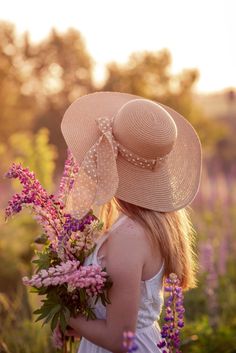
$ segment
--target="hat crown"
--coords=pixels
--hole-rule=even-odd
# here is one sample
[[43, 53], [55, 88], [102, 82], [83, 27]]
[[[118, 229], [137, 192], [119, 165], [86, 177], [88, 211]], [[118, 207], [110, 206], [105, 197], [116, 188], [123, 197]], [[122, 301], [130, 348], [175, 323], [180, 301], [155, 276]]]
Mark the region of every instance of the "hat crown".
[[171, 151], [177, 138], [177, 127], [172, 117], [161, 105], [145, 99], [134, 99], [124, 104], [116, 114], [113, 121], [113, 133], [117, 141], [128, 149], [141, 156], [147, 158], [154, 158], [163, 157]]

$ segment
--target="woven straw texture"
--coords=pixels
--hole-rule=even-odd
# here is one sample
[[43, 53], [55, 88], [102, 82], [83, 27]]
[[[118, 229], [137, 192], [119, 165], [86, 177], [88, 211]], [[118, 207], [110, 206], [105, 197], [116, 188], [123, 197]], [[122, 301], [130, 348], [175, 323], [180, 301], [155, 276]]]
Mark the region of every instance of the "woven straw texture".
[[[118, 176], [118, 186], [114, 196], [133, 204], [157, 211], [168, 212], [180, 209], [192, 202], [199, 188], [201, 169], [201, 145], [197, 134], [190, 123], [181, 115], [167, 106], [130, 94], [115, 92], [97, 92], [79, 98], [71, 104], [65, 113], [61, 123], [61, 130], [68, 147], [80, 165], [82, 166], [87, 153], [101, 138], [101, 132], [98, 127], [97, 119], [103, 117], [110, 119], [113, 123], [113, 136], [116, 141], [142, 158], [152, 159], [156, 157], [157, 161], [153, 169], [141, 167], [132, 163], [118, 152], [116, 159], [116, 164]], [[70, 209], [79, 211], [82, 206], [84, 212], [91, 202], [96, 201], [96, 197], [91, 199], [83, 208], [80, 189], [87, 183], [85, 172], [83, 181], [77, 182], [70, 195]], [[109, 164], [103, 152], [104, 164], [103, 173], [109, 175]], [[89, 192], [89, 188], [84, 190], [84, 195]], [[94, 191], [97, 187], [91, 182]], [[106, 177], [106, 188], [109, 183]]]

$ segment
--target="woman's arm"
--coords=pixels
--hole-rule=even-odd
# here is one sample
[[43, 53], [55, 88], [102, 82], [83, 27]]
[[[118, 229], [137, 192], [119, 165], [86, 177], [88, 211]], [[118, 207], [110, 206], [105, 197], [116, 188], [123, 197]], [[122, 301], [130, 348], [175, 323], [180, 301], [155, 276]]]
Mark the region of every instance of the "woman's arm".
[[140, 283], [142, 274], [142, 270], [144, 262], [144, 244], [143, 235], [131, 228], [123, 230], [123, 234], [120, 234], [123, 227], [119, 227], [119, 233], [115, 230], [108, 239], [107, 248], [107, 255], [106, 268], [113, 281], [113, 285], [109, 292], [109, 297], [112, 303], [107, 305], [107, 315], [106, 320], [91, 320], [87, 321], [83, 316], [70, 320], [70, 326], [81, 335], [95, 344], [115, 353], [123, 352], [122, 346], [123, 332], [129, 330], [135, 332], [140, 298]]

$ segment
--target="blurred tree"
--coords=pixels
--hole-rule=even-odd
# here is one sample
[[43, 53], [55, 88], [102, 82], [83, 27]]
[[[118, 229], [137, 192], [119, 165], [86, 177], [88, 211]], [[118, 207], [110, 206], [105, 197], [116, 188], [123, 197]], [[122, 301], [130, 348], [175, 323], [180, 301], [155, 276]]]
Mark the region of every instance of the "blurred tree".
[[[41, 103], [43, 102], [46, 107], [49, 105], [56, 109], [60, 109], [78, 97], [87, 93], [93, 90], [92, 77], [92, 73], [93, 61], [88, 53], [83, 39], [80, 33], [74, 29], [68, 29], [67, 32], [60, 34], [54, 28], [46, 39], [35, 45], [28, 45], [28, 49], [25, 53], [26, 57], [28, 56], [32, 65], [32, 73], [37, 86], [41, 89], [36, 93]], [[24, 37], [28, 43], [28, 36]]]
[[[74, 29], [70, 29], [63, 34], [58, 33], [54, 28], [47, 38], [38, 44], [33, 46], [31, 45], [26, 53], [30, 58], [32, 66], [32, 75], [34, 78], [34, 87], [37, 87], [37, 90], [34, 89], [38, 102], [37, 119], [34, 129], [36, 130], [42, 126], [46, 126], [50, 132], [50, 142], [57, 145], [61, 162], [65, 160], [66, 152], [65, 143], [60, 130], [60, 125], [63, 114], [70, 103], [81, 95], [85, 95], [94, 90], [92, 79], [92, 75], [93, 61], [87, 51], [85, 45], [84, 41], [80, 33]], [[28, 85], [33, 84], [29, 82]], [[27, 88], [30, 90], [30, 86]]]
[[[41, 128], [38, 132], [34, 134], [30, 131], [18, 132], [12, 134], [8, 140], [8, 145], [4, 144], [0, 144], [0, 154], [1, 166], [0, 168], [2, 176], [8, 169], [13, 162], [20, 163], [24, 166], [35, 172], [36, 176], [40, 181], [43, 187], [50, 192], [53, 192], [54, 185], [53, 181], [55, 168], [55, 162], [57, 155], [57, 148], [53, 145], [49, 144], [49, 131], [45, 128]], [[14, 189], [18, 191], [21, 187], [18, 180], [13, 179], [12, 184]], [[2, 180], [2, 184], [9, 184], [9, 180]]]
[[211, 162], [215, 164], [220, 160], [226, 172], [229, 173], [231, 169], [235, 170], [236, 166], [235, 167], [236, 153], [236, 141], [235, 137], [236, 131], [236, 92], [231, 89], [228, 91], [224, 92], [224, 98], [227, 104], [226, 106], [227, 108], [226, 112], [218, 116], [218, 121], [225, 124], [228, 128], [229, 132], [228, 136], [224, 137], [224, 136], [219, 140], [216, 146], [216, 153], [214, 157]]
[[[35, 246], [32, 245], [34, 240], [41, 230], [28, 210], [22, 211], [19, 215], [15, 215], [4, 224], [4, 210], [7, 205], [7, 200], [4, 205], [2, 200], [1, 214], [0, 249], [0, 262], [2, 265], [0, 269], [0, 292], [12, 299], [20, 298], [21, 313], [23, 317], [30, 317], [30, 312], [25, 287], [22, 287], [22, 282], [21, 278], [28, 270], [32, 265], [30, 261], [32, 257]], [[9, 149], [8, 153], [4, 155], [0, 155], [1, 162], [5, 165], [9, 164], [9, 159], [11, 162], [21, 162], [23, 166], [27, 167], [34, 172], [44, 188], [49, 192], [54, 192], [53, 174], [55, 167], [56, 147], [49, 144], [49, 131], [45, 128], [41, 128], [35, 135], [31, 132], [27, 131], [13, 133], [9, 139]], [[5, 179], [1, 184], [7, 186], [4, 188], [6, 200], [10, 199], [9, 183], [14, 191], [20, 191], [22, 187], [18, 179], [14, 180]], [[0, 327], [1, 325], [1, 306], [0, 308]], [[4, 195], [4, 191], [0, 194]]]
[[[27, 131], [23, 132], [19, 132], [11, 135], [9, 139], [9, 145], [11, 153], [12, 154], [10, 160], [11, 160], [17, 163], [22, 163], [23, 165], [36, 173], [36, 176], [40, 181], [43, 187], [49, 191], [52, 191], [53, 187], [53, 175], [55, 167], [55, 160], [57, 156], [56, 146], [49, 144], [49, 132], [47, 128], [41, 128], [35, 135], [31, 132]], [[18, 179], [15, 183], [19, 184]]]
[[[99, 89], [94, 84], [92, 78], [93, 61], [86, 48], [84, 40], [80, 33], [74, 29], [69, 29], [64, 33], [60, 33], [54, 29], [45, 39], [33, 45], [27, 32], [22, 36], [17, 36], [13, 25], [0, 22], [0, 102], [1, 106], [0, 119], [1, 142], [0, 153], [4, 153], [4, 149], [8, 149], [8, 138], [12, 133], [33, 128], [34, 132], [44, 125], [50, 132], [50, 142], [58, 146], [58, 166], [61, 172], [66, 155], [66, 145], [62, 136], [60, 128], [61, 119], [67, 107], [72, 101], [80, 96]], [[121, 65], [114, 62], [107, 65], [107, 78], [100, 90], [127, 92], [148, 98], [169, 105], [187, 117], [197, 130], [205, 147], [214, 148], [217, 141], [226, 135], [224, 128], [207, 118], [194, 101], [194, 85], [198, 77], [198, 70], [185, 70], [177, 75], [171, 74], [171, 56], [168, 49], [157, 52], [143, 52], [133, 53], [125, 64]]]
[[0, 119], [0, 126], [1, 142], [0, 151], [3, 151], [4, 145], [12, 133], [19, 131], [32, 129], [36, 132], [40, 127], [44, 126], [48, 128], [50, 132], [50, 142], [58, 146], [61, 166], [66, 156], [66, 148], [60, 129], [60, 124], [64, 111], [73, 100], [94, 90], [92, 79], [92, 75], [93, 61], [86, 49], [81, 33], [71, 28], [62, 34], [53, 29], [46, 39], [36, 44], [31, 43], [28, 33], [26, 33], [22, 36], [17, 36], [13, 25], [4, 22], [0, 22], [0, 102], [1, 106]]
[[101, 90], [125, 92], [147, 97], [154, 100], [166, 97], [170, 94], [169, 83], [171, 76], [169, 71], [171, 60], [171, 56], [167, 50], [163, 50], [159, 52], [146, 52], [148, 51], [134, 53], [130, 55], [128, 62], [123, 65], [113, 62], [107, 65], [107, 78]]
[[171, 64], [171, 55], [167, 49], [157, 52], [150, 52], [146, 51], [138, 53], [134, 53], [130, 56], [128, 62], [122, 65], [114, 62], [107, 65], [107, 77], [104, 84], [99, 90], [125, 92], [145, 97], [152, 100], [165, 104], [171, 107], [181, 113], [192, 123], [198, 132], [204, 146], [209, 148], [213, 147], [219, 138], [227, 132], [223, 129], [221, 125], [208, 119], [201, 110], [194, 102], [193, 95], [193, 89], [199, 75], [198, 71], [194, 69], [185, 70], [177, 75], [173, 75], [170, 70]]
[[0, 113], [0, 121], [1, 143], [5, 142], [11, 133], [21, 130], [29, 129], [32, 125], [32, 116], [35, 110], [36, 101], [33, 94], [25, 95], [23, 90], [23, 86], [26, 81], [30, 81], [26, 63], [24, 61], [24, 57], [23, 53], [24, 49], [24, 44], [21, 39], [17, 36], [13, 25], [5, 22], [0, 22], [0, 104], [1, 108]]

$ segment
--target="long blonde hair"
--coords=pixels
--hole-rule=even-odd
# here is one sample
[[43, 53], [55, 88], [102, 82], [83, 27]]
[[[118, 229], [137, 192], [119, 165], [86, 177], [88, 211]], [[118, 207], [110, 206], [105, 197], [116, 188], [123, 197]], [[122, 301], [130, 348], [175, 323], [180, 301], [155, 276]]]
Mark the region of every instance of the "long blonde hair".
[[173, 272], [177, 275], [184, 290], [196, 287], [197, 283], [196, 276], [197, 268], [196, 259], [196, 255], [194, 251], [195, 239], [195, 234], [189, 216], [189, 212], [186, 208], [184, 209], [172, 212], [158, 212], [141, 207], [113, 197], [113, 199], [102, 207], [101, 207], [99, 216], [104, 222], [104, 226], [105, 230], [109, 229], [116, 218], [120, 211], [141, 224], [145, 228], [146, 233], [154, 251], [159, 248], [162, 256], [165, 262], [165, 267], [164, 278]]

